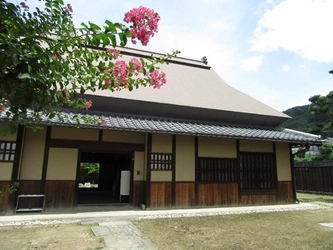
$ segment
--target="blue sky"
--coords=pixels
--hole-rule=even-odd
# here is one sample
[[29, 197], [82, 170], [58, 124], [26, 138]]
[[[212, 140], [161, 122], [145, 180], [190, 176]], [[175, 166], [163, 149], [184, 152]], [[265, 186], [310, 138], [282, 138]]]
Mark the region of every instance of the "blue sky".
[[[333, 34], [332, 30], [333, 16], [333, 0], [186, 0], [170, 0], [166, 1], [146, 0], [129, 0], [125, 1], [103, 0], [67, 0], [72, 4], [74, 11], [74, 21], [77, 23], [90, 21], [102, 25], [106, 19], [116, 22], [122, 22], [124, 13], [132, 8], [142, 5], [153, 9], [160, 14], [161, 18], [158, 32], [147, 47], [136, 47], [152, 50], [158, 52], [170, 52], [174, 50], [181, 50], [181, 56], [200, 59], [203, 55], [208, 58], [208, 62], [217, 73], [231, 86], [282, 112], [290, 107], [308, 104], [308, 97], [317, 94], [325, 95], [333, 89], [333, 76], [327, 72], [333, 69]], [[27, 5], [41, 4], [36, 0], [27, 0]]]

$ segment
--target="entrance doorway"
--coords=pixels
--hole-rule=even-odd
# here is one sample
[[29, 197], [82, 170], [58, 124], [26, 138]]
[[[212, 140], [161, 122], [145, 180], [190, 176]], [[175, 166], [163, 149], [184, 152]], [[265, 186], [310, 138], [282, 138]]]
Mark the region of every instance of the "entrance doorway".
[[120, 197], [120, 193], [121, 175], [122, 171], [131, 171], [132, 158], [131, 154], [111, 153], [82, 152], [79, 173], [79, 181], [78, 204], [98, 204], [123, 203], [129, 203], [129, 195]]

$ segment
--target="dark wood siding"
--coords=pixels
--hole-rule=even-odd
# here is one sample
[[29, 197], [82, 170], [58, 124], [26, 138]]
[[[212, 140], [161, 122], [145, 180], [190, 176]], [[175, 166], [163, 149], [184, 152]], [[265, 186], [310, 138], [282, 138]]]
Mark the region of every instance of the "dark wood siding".
[[46, 197], [46, 208], [73, 208], [75, 204], [75, 192], [76, 188], [75, 184], [76, 180], [65, 181], [67, 180], [47, 180], [46, 183], [45, 193]]
[[[26, 194], [44, 194], [44, 192], [41, 192], [41, 188], [42, 182], [41, 180], [21, 180], [20, 179], [19, 184], [17, 195]], [[33, 207], [41, 207], [43, 202], [41, 199], [37, 198], [31, 198], [27, 199], [24, 199], [20, 200], [20, 207], [32, 208]]]
[[207, 206], [228, 205], [238, 205], [238, 184], [234, 183], [230, 183], [222, 184], [214, 183], [216, 184], [199, 184], [198, 187], [198, 205], [201, 206]]
[[279, 181], [278, 184], [277, 201], [279, 203], [291, 203], [295, 201], [295, 198], [293, 194], [293, 189], [292, 182], [290, 181]]
[[178, 207], [190, 207], [195, 206], [195, 183], [193, 182], [184, 182], [182, 183], [176, 182], [176, 197], [175, 206]]
[[146, 192], [145, 188], [146, 186], [146, 182], [144, 181], [134, 181], [133, 184], [132, 195], [131, 199], [131, 204], [134, 206], [138, 206], [141, 204], [145, 204], [146, 202], [145, 196]]
[[[1, 196], [2, 202], [2, 204], [0, 206], [0, 215], [2, 215], [6, 214], [7, 210], [8, 209], [12, 208], [13, 204], [11, 207], [8, 203], [9, 199], [8, 200], [9, 196], [8, 194], [3, 195], [5, 196]], [[10, 184], [10, 181], [0, 181], [0, 190], [4, 190], [5, 186]]]
[[170, 208], [172, 203], [172, 182], [151, 182], [150, 193], [150, 207], [153, 208]]
[[274, 194], [249, 194], [245, 195], [241, 195], [240, 205], [258, 205], [271, 204], [275, 204], [276, 202], [276, 195]]

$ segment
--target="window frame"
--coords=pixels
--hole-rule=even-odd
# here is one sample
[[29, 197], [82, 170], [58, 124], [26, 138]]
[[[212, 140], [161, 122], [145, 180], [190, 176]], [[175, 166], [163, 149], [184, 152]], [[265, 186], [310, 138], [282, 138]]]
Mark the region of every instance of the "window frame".
[[150, 153], [150, 170], [153, 171], [172, 171], [174, 167], [173, 160], [173, 154], [171, 153], [159, 153], [153, 152], [155, 153]]
[[1, 140], [0, 143], [0, 162], [14, 162], [15, 158], [16, 146], [16, 141], [7, 141]]
[[197, 182], [204, 183], [237, 183], [238, 179], [237, 168], [237, 159], [235, 158], [208, 157], [198, 157], [197, 178]]
[[[277, 187], [277, 171], [276, 158], [274, 153], [250, 152], [239, 152], [239, 187], [242, 193], [253, 193], [257, 192], [264, 193], [276, 193]], [[248, 166], [244, 166], [244, 164], [248, 164]]]

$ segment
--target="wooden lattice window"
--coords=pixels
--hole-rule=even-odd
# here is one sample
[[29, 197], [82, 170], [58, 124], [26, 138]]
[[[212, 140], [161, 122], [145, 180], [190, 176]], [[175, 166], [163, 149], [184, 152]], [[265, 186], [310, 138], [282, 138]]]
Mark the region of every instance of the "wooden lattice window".
[[15, 152], [16, 148], [16, 144], [15, 142], [7, 141], [0, 141], [0, 162], [10, 162], [14, 161]]
[[172, 154], [164, 153], [152, 153], [151, 156], [151, 170], [172, 170]]
[[236, 169], [237, 164], [236, 163], [236, 159], [222, 158], [202, 158], [204, 157], [197, 159], [199, 160], [198, 169], [198, 181], [201, 182], [236, 182], [237, 180]]
[[276, 185], [277, 171], [273, 153], [240, 153], [240, 188], [243, 189], [252, 190], [256, 189], [260, 190], [265, 189], [275, 189]]

